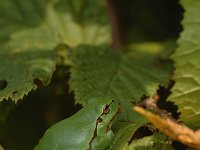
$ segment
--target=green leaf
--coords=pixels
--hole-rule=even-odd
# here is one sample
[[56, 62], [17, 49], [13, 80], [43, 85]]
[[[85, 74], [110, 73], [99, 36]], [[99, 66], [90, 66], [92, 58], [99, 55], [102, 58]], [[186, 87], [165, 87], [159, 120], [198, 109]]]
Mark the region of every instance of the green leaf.
[[122, 150], [127, 148], [129, 144], [130, 140], [131, 142], [132, 137], [137, 129], [142, 125], [140, 124], [130, 124], [122, 128], [117, 132], [111, 145], [110, 146], [109, 150]]
[[122, 114], [122, 120], [140, 122], [140, 121], [134, 118], [137, 116], [133, 111], [132, 108], [132, 102], [138, 102], [143, 95], [151, 95], [155, 94], [159, 84], [164, 85], [168, 80], [170, 76], [170, 69], [169, 62], [162, 63], [158, 60], [156, 55], [146, 52], [139, 52], [127, 49], [125, 52], [115, 51], [109, 47], [104, 46], [99, 47], [82, 45], [80, 46], [72, 52], [72, 59], [71, 78], [70, 82], [71, 90], [74, 90], [76, 102], [84, 104], [92, 97], [99, 99], [112, 99], [119, 102], [122, 106], [123, 113]]
[[[60, 43], [65, 43], [71, 46], [72, 47], [74, 47], [82, 43], [91, 44], [96, 45], [104, 43], [110, 43], [111, 41], [111, 33], [109, 24], [105, 9], [105, 3], [107, 1], [101, 1], [79, 0], [75, 1], [69, 0], [61, 0], [63, 1], [59, 1], [53, 5], [54, 3], [49, 5], [46, 12], [46, 16], [47, 16], [44, 24], [46, 24], [46, 25], [49, 29], [50, 34], [53, 34], [55, 41], [57, 41]], [[100, 19], [95, 15], [103, 17]], [[102, 10], [100, 12], [96, 11], [98, 10]], [[96, 16], [96, 19], [92, 19], [90, 18], [95, 18]], [[89, 20], [89, 17], [91, 21], [87, 21]], [[98, 2], [98, 4], [95, 3]]]
[[65, 12], [71, 14], [74, 20], [81, 23], [82, 24], [88, 24], [86, 25], [93, 24], [97, 24], [104, 25], [108, 24], [108, 20], [107, 13], [105, 13], [106, 9], [106, 4], [105, 0], [98, 0], [94, 1], [90, 0], [75, 0], [77, 1], [71, 0], [60, 0], [56, 5], [56, 9], [57, 7], [60, 11]]
[[45, 86], [49, 83], [51, 76], [55, 69], [55, 64], [52, 53], [51, 54], [48, 50], [42, 49], [33, 49], [33, 51], [32, 52], [30, 48], [28, 52], [11, 52], [7, 51], [7, 53], [0, 52], [0, 63], [1, 67], [0, 72], [0, 79], [2, 83], [6, 83], [5, 84], [0, 91], [0, 100], [11, 98], [16, 101], [24, 96], [24, 94], [29, 94], [27, 93], [38, 86], [33, 82], [37, 79], [39, 79]]
[[158, 150], [162, 149], [165, 150], [173, 150], [172, 146], [168, 142], [168, 141], [167, 137], [160, 133], [149, 136], [146, 136], [142, 138], [138, 139], [133, 139], [133, 137], [137, 131], [137, 129], [142, 125], [140, 124], [131, 124], [119, 130], [115, 136], [115, 137], [109, 149], [110, 150], [144, 150]]
[[167, 137], [164, 135], [159, 133], [157, 134], [156, 134], [149, 136], [144, 137], [140, 139], [137, 139], [133, 141], [132, 142], [128, 147], [127, 149], [130, 150], [142, 150], [140, 149], [145, 150], [174, 150], [174, 149], [168, 141]]
[[200, 128], [200, 93], [199, 95], [200, 89], [200, 67], [199, 69], [200, 63], [199, 59], [200, 57], [200, 33], [199, 35], [200, 29], [200, 1], [181, 0], [181, 3], [185, 10], [183, 23], [182, 21], [184, 30], [181, 34], [180, 38], [178, 42], [179, 47], [176, 50], [172, 58], [175, 62], [175, 68], [176, 68], [174, 77], [175, 85], [172, 90], [172, 94], [170, 99], [177, 104], [181, 113], [180, 120], [182, 121], [194, 129]]
[[60, 1], [56, 2], [52, 0], [49, 1], [45, 0], [28, 0], [24, 1], [20, 0], [12, 0], [4, 1], [0, 0], [0, 14], [1, 18], [0, 25], [0, 44], [1, 48], [0, 55], [0, 100], [11, 98], [16, 101], [21, 98], [31, 90], [35, 90], [37, 86], [34, 84], [34, 80], [37, 79], [41, 80], [44, 85], [48, 84], [55, 69], [56, 63], [53, 50], [59, 43], [65, 43], [71, 46], [75, 46], [81, 43], [90, 43], [94, 44], [105, 43], [110, 43], [110, 29], [103, 14], [102, 17], [99, 21], [95, 20], [92, 22], [88, 22], [84, 20], [76, 20], [77, 13], [62, 10], [60, 6], [64, 7], [63, 2], [67, 3], [65, 8], [81, 6], [81, 10], [84, 10], [84, 18], [91, 17], [91, 13], [95, 10], [97, 15], [99, 9], [105, 7], [105, 3], [99, 2], [100, 6], [89, 8], [95, 4], [95, 2], [87, 2], [82, 4], [82, 0], [76, 1], [76, 4], [72, 1]]
[[[51, 1], [43, 0], [28, 0], [24, 1], [20, 0], [11, 1], [13, 0], [4, 1], [0, 0], [0, 14], [1, 18], [0, 25], [0, 42], [7, 40], [11, 37], [12, 33], [18, 32], [27, 28], [44, 28], [45, 30], [43, 34], [48, 37], [50, 36], [54, 42], [62, 42], [66, 43], [71, 46], [75, 46], [81, 43], [89, 43], [94, 44], [105, 43], [109, 43], [111, 39], [110, 36], [110, 29], [107, 15], [105, 9], [106, 5], [105, 1], [101, 1], [79, 0], [75, 1], [69, 0], [49, 0]], [[95, 17], [99, 15], [101, 17]]]

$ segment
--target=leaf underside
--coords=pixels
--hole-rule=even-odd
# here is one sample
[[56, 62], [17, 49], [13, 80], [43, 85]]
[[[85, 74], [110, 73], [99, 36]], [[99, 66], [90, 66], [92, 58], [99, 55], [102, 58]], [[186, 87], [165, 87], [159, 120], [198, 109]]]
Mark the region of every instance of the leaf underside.
[[72, 55], [71, 78], [70, 83], [71, 90], [75, 91], [75, 96], [76, 102], [83, 104], [87, 103], [88, 100], [93, 97], [97, 99], [112, 99], [120, 103], [123, 111], [121, 115], [123, 121], [138, 121], [132, 110], [132, 103], [138, 102], [144, 94], [149, 95], [155, 94], [159, 84], [166, 84], [170, 76], [169, 62], [159, 62], [156, 55], [147, 54], [142, 52], [137, 52], [133, 50], [127, 50], [123, 52], [117, 51], [112, 50], [110, 47], [104, 46], [99, 47], [82, 45], [77, 48], [73, 50]]
[[185, 10], [183, 22], [182, 22], [184, 30], [181, 34], [180, 38], [178, 41], [179, 46], [172, 57], [175, 63], [175, 68], [176, 68], [174, 77], [175, 85], [172, 90], [172, 94], [170, 99], [177, 104], [181, 113], [180, 120], [182, 121], [194, 129], [200, 128], [200, 71], [200, 60], [199, 62], [200, 54], [200, 14], [200, 1], [181, 0], [181, 3]]

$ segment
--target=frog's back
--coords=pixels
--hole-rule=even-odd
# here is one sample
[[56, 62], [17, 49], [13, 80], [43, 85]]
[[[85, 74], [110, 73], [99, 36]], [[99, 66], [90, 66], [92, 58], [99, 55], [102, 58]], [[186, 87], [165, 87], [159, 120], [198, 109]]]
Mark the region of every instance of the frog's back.
[[41, 140], [39, 145], [36, 150], [79, 150], [88, 149], [90, 144], [85, 142], [87, 138], [90, 139], [91, 135], [92, 134], [85, 135], [83, 130], [80, 134], [72, 133], [73, 127], [72, 128], [68, 128], [65, 130], [62, 129], [64, 128], [54, 128], [50, 130], [47, 131], [44, 136]]
[[[87, 109], [83, 108], [73, 116], [57, 123], [48, 129], [45, 133], [39, 144], [36, 148], [36, 150], [80, 150], [89, 149], [90, 146], [89, 143], [92, 139], [94, 134], [94, 131], [96, 126], [96, 122], [98, 118], [98, 116], [103, 112], [99, 111], [88, 111]], [[93, 109], [95, 108], [90, 108]]]

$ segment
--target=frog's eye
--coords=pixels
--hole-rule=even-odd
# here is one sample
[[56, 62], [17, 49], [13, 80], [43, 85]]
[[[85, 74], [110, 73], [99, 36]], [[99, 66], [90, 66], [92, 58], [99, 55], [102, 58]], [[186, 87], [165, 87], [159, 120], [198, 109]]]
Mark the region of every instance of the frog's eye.
[[102, 123], [103, 122], [103, 118], [99, 117], [97, 120], [98, 123]]
[[109, 105], [106, 105], [103, 110], [103, 114], [108, 114], [110, 111]]

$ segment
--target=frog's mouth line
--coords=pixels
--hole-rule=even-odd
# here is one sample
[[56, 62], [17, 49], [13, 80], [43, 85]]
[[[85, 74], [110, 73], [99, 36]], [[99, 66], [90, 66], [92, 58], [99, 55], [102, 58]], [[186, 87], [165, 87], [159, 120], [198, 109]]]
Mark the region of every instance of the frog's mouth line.
[[111, 119], [108, 125], [107, 124], [106, 132], [108, 133], [111, 129], [111, 127], [116, 117], [120, 112], [120, 108], [119, 107], [115, 114]]

